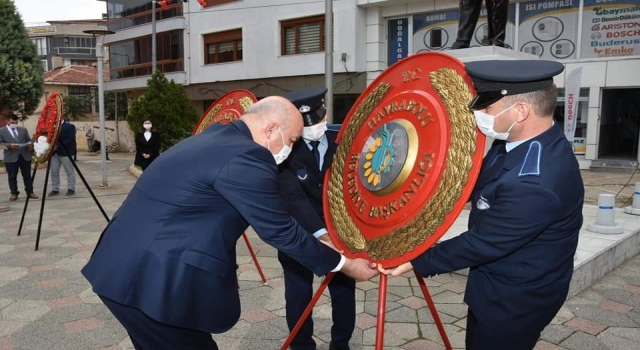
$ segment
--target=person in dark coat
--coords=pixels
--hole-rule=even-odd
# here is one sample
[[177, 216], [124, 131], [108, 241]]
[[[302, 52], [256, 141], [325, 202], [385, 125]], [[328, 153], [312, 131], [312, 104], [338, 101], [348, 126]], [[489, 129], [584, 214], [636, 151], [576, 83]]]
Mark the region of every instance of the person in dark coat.
[[250, 225], [265, 242], [286, 253], [317, 275], [340, 271], [362, 281], [378, 275], [375, 265], [363, 259], [349, 259], [324, 244], [303, 229], [288, 213], [278, 190], [277, 165], [286, 159], [293, 143], [300, 137], [303, 127], [297, 108], [284, 98], [272, 96], [263, 99], [250, 107], [240, 119], [227, 124], [213, 124], [201, 133], [183, 140], [164, 153], [141, 176], [98, 240], [95, 251], [82, 271], [92, 288], [127, 331], [136, 349], [218, 350], [210, 333], [223, 333], [232, 328], [240, 317], [241, 309], [236, 268], [236, 241]]
[[145, 120], [142, 125], [142, 128], [135, 138], [136, 153], [134, 165], [139, 166], [144, 170], [160, 155], [161, 137], [159, 133], [153, 128], [151, 120]]
[[[290, 156], [280, 167], [279, 186], [282, 194], [286, 201], [288, 210], [298, 223], [320, 240], [330, 240], [324, 221], [323, 202], [323, 185], [325, 176], [332, 163], [337, 146], [337, 131], [327, 131], [326, 111], [323, 100], [328, 88], [322, 87], [312, 87], [290, 92], [284, 96], [296, 106], [304, 123], [302, 139], [295, 143]], [[333, 326], [331, 332], [330, 350], [350, 350], [349, 343], [355, 327], [356, 304], [355, 299], [355, 281], [342, 273], [336, 273], [328, 285], [331, 297]], [[312, 298], [314, 274], [281, 250], [277, 254], [284, 271], [286, 310], [286, 317], [289, 329], [292, 330]], [[313, 338], [313, 321], [310, 315], [291, 344], [291, 350], [316, 350], [316, 344]]]
[[399, 275], [414, 268], [424, 278], [470, 267], [464, 301], [468, 304], [466, 348], [473, 350], [533, 350], [542, 330], [552, 321], [566, 299], [573, 271], [573, 263], [583, 218], [584, 187], [576, 157], [562, 130], [554, 122], [553, 115], [558, 94], [552, 78], [564, 70], [563, 64], [553, 61], [493, 60], [467, 63], [466, 68], [478, 93], [470, 106], [474, 111], [478, 128], [487, 136], [496, 139], [486, 156], [471, 198], [471, 209], [467, 231], [454, 238], [443, 241], [412, 261], [390, 270], [381, 269], [383, 273]]

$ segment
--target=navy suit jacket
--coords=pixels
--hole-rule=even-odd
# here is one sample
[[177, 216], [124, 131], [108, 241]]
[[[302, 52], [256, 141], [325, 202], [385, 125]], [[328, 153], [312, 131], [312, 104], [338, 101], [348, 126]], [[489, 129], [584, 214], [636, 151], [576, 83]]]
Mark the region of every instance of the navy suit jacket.
[[471, 198], [472, 207], [467, 232], [437, 245], [412, 262], [417, 272], [424, 277], [470, 267], [465, 300], [480, 322], [486, 322], [496, 328], [515, 331], [531, 330], [541, 331], [553, 318], [566, 299], [573, 270], [573, 261], [583, 220], [582, 213], [584, 188], [577, 161], [561, 129], [556, 124], [542, 134], [516, 147], [491, 166], [504, 142], [496, 141], [489, 152]]
[[231, 328], [239, 320], [240, 308], [236, 272], [236, 241], [250, 224], [264, 241], [289, 255], [318, 275], [324, 275], [336, 267], [340, 260], [340, 255], [303, 230], [288, 214], [278, 192], [277, 169], [273, 156], [268, 150], [253, 141], [249, 130], [244, 122], [236, 121], [226, 125], [214, 124], [198, 135], [188, 138], [163, 153], [141, 176], [104, 231], [93, 255], [82, 271], [93, 287], [95, 293], [119, 303], [140, 309], [153, 319], [171, 325], [213, 333], [221, 333]]
[[57, 145], [55, 152], [56, 155], [61, 156], [68, 156], [61, 145], [62, 144], [73, 156], [76, 142], [75, 135], [76, 137], [76, 127], [72, 124], [65, 120], [64, 121], [61, 126], [59, 139]]
[[337, 148], [337, 133], [332, 130], [325, 133], [328, 143], [328, 147], [323, 158], [323, 167], [319, 169], [313, 153], [302, 139], [295, 143], [289, 157], [280, 167], [279, 185], [282, 195], [286, 198], [289, 211], [294, 218], [307, 230], [313, 233], [326, 226], [324, 221], [323, 206], [324, 179], [327, 171], [331, 165]]

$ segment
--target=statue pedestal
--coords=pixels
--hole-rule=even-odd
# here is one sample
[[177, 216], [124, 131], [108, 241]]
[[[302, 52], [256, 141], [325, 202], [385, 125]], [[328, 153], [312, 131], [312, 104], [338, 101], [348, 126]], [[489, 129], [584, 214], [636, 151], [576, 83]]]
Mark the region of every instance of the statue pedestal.
[[[539, 60], [538, 56], [518, 51], [495, 46], [484, 46], [480, 47], [475, 47], [466, 49], [448, 50], [442, 52], [445, 53], [458, 59], [464, 63], [476, 61], [491, 60]], [[485, 156], [494, 140], [491, 138], [487, 138], [485, 150]]]
[[518, 51], [495, 46], [484, 46], [480, 47], [475, 47], [466, 49], [448, 50], [442, 52], [457, 58], [464, 63], [468, 62], [486, 60], [539, 60], [538, 56]]

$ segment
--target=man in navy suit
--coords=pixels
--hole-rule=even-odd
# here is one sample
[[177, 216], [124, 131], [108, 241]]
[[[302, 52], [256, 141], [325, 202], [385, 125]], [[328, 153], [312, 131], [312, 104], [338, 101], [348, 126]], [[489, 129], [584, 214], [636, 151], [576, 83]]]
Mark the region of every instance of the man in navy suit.
[[302, 121], [296, 108], [283, 97], [267, 97], [249, 108], [240, 120], [224, 125], [214, 124], [203, 132], [181, 142], [159, 156], [140, 178], [103, 232], [92, 257], [82, 271], [104, 303], [127, 330], [136, 349], [218, 349], [210, 333], [223, 333], [230, 329], [241, 316], [236, 271], [236, 241], [250, 224], [264, 241], [287, 254], [318, 275], [334, 271], [341, 271], [359, 280], [369, 279], [377, 275], [376, 266], [362, 259], [349, 260], [305, 231], [289, 215], [278, 191], [277, 165], [285, 160], [302, 131]]
[[492, 349], [526, 350], [533, 349], [541, 332], [552, 320], [566, 299], [573, 270], [573, 261], [583, 220], [582, 213], [584, 189], [577, 161], [570, 145], [559, 126], [554, 124], [553, 117], [558, 95], [552, 77], [562, 72], [563, 64], [551, 61], [493, 61], [468, 62], [466, 69], [474, 83], [478, 94], [471, 104], [479, 129], [488, 136], [496, 139], [485, 159], [471, 198], [472, 207], [467, 232], [438, 244], [416, 259], [393, 270], [380, 270], [385, 273], [399, 275], [413, 268], [421, 275], [426, 277], [470, 267], [465, 297], [468, 307], [466, 345], [471, 350]]
[[70, 196], [75, 194], [75, 182], [76, 184], [75, 171], [68, 156], [66, 150], [73, 156], [76, 148], [76, 127], [66, 120], [62, 120], [60, 134], [58, 142], [56, 146], [55, 152], [50, 159], [51, 165], [51, 169], [52, 190], [48, 196], [54, 196], [59, 194], [60, 188], [60, 168], [63, 167], [67, 178], [67, 189], [66, 196]]
[[[313, 87], [294, 91], [285, 95], [299, 110], [304, 124], [301, 140], [295, 143], [290, 156], [281, 166], [279, 179], [281, 192], [286, 200], [288, 209], [297, 222], [316, 237], [322, 240], [331, 241], [324, 224], [323, 203], [323, 185], [325, 174], [331, 165], [337, 146], [336, 142], [337, 132], [327, 130], [327, 121], [323, 99], [327, 91], [326, 87]], [[355, 326], [355, 280], [341, 273], [336, 273], [328, 286], [331, 297], [333, 326], [331, 330], [330, 350], [349, 350], [348, 344]], [[286, 310], [287, 325], [291, 331], [310, 302], [313, 295], [313, 273], [283, 252], [279, 251], [278, 256], [284, 271]], [[316, 350], [316, 344], [313, 338], [313, 321], [310, 315], [291, 344], [291, 350]]]

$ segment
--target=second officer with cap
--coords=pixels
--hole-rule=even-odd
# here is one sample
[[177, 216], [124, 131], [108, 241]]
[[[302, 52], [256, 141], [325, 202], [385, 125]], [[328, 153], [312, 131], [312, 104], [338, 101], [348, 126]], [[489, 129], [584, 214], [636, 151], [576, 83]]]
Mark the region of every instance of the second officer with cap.
[[[312, 87], [291, 92], [284, 96], [292, 102], [299, 110], [304, 123], [304, 127], [301, 139], [295, 143], [289, 157], [280, 167], [279, 183], [280, 191], [287, 201], [289, 212], [301, 226], [321, 240], [330, 241], [325, 225], [322, 201], [324, 177], [332, 162], [337, 146], [336, 142], [337, 132], [327, 130], [327, 120], [323, 98], [327, 91], [326, 87]], [[331, 331], [330, 350], [345, 350], [350, 349], [348, 344], [355, 327], [355, 281], [344, 274], [337, 272], [328, 286], [331, 297], [333, 325]], [[280, 251], [277, 256], [283, 267], [285, 283], [286, 317], [289, 329], [292, 330], [312, 298], [314, 276], [307, 268]], [[316, 344], [313, 338], [313, 321], [310, 315], [291, 344], [291, 350], [316, 350]]]
[[532, 350], [542, 331], [552, 320], [566, 299], [573, 271], [573, 261], [583, 220], [582, 213], [584, 189], [576, 157], [561, 128], [554, 123], [553, 115], [556, 107], [557, 91], [552, 78], [563, 71], [563, 64], [551, 61], [493, 61], [468, 62], [466, 69], [473, 81], [477, 95], [471, 104], [479, 131], [496, 140], [485, 158], [481, 172], [471, 197], [472, 206], [467, 231], [456, 237], [442, 242], [415, 259], [392, 270], [381, 269], [383, 273], [398, 275], [415, 268], [418, 273], [426, 277], [470, 267], [464, 300], [468, 304], [466, 348], [473, 350]]

